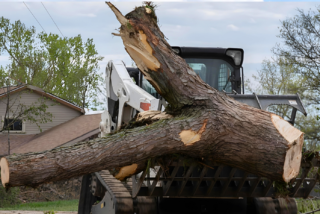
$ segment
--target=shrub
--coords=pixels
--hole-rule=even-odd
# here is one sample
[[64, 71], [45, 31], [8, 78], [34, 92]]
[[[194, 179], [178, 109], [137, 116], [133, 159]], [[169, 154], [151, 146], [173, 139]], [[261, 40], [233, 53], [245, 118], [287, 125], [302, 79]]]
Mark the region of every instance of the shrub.
[[0, 207], [5, 207], [7, 206], [19, 204], [20, 202], [18, 198], [19, 192], [19, 188], [15, 187], [16, 188], [10, 188], [9, 191], [6, 191], [4, 187], [1, 184], [1, 179], [0, 182]]

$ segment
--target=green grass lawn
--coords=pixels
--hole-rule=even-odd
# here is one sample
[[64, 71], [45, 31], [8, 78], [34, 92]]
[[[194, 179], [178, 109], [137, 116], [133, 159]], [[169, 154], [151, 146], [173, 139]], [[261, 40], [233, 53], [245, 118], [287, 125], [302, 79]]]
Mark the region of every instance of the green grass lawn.
[[[314, 200], [304, 199], [306, 200], [302, 199], [296, 199], [297, 203], [298, 210], [300, 213], [304, 213], [309, 212], [313, 210], [318, 209], [320, 208], [320, 200], [318, 199]], [[318, 211], [313, 214], [320, 214], [320, 211]]]
[[63, 201], [59, 201], [43, 202], [37, 202], [27, 203], [5, 207], [1, 207], [0, 210], [24, 210], [43, 211], [52, 211], [50, 210], [57, 211], [77, 211], [78, 209], [78, 200], [67, 200]]
[[[39, 202], [26, 203], [22, 204], [9, 206], [5, 207], [1, 207], [0, 210], [24, 210], [45, 211], [77, 211], [78, 209], [78, 200], [65, 200], [63, 201]], [[299, 199], [297, 200], [298, 210], [300, 213], [304, 213], [312, 210], [316, 208], [320, 207], [320, 200], [313, 200], [311, 203], [311, 200], [305, 200]], [[316, 212], [315, 214], [320, 214], [320, 212]]]

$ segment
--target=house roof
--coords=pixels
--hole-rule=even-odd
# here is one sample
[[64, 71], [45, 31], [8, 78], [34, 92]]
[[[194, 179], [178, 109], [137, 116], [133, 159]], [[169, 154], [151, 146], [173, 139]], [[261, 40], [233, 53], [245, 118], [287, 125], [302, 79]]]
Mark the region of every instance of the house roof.
[[[43, 89], [30, 85], [22, 85], [20, 86], [10, 86], [10, 94], [16, 93], [26, 89], [32, 90], [34, 92], [42, 96], [49, 98], [58, 102], [59, 103], [69, 107], [82, 113], [84, 113], [84, 110], [78, 106], [66, 100], [52, 94], [44, 91]], [[2, 88], [0, 88], [0, 99], [6, 96], [7, 90], [6, 86]]]
[[7, 89], [9, 88], [9, 90], [12, 90], [20, 86], [9, 86], [8, 88], [6, 87], [4, 87], [0, 88], [0, 95], [7, 92]]
[[[26, 135], [14, 135], [10, 134], [10, 149], [12, 152], [12, 149], [19, 147], [23, 145], [32, 139], [35, 135], [36, 134]], [[0, 157], [8, 154], [8, 136], [5, 134], [0, 134]]]
[[[9, 135], [12, 143], [11, 150], [11, 154], [16, 153], [40, 152], [42, 151], [49, 150], [62, 145], [67, 144], [67, 145], [76, 143], [84, 140], [101, 132], [99, 130], [99, 125], [101, 118], [101, 114], [93, 114], [91, 115], [82, 115], [45, 131], [39, 134], [33, 135]], [[7, 154], [7, 135], [3, 134], [4, 135], [0, 135], [0, 157]], [[1, 148], [6, 148], [5, 151]]]

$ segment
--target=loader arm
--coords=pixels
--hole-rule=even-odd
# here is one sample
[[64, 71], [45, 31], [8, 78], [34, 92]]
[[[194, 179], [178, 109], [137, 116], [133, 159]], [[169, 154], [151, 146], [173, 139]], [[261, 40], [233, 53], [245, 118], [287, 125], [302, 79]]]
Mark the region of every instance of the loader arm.
[[159, 99], [157, 99], [153, 96], [148, 93], [137, 85], [130, 76], [123, 62], [119, 60], [109, 61], [108, 65], [106, 69], [106, 83], [108, 102], [108, 109], [103, 112], [101, 118], [100, 126], [101, 136], [105, 136], [107, 134], [115, 131], [120, 129], [121, 125], [128, 122], [134, 115], [138, 111], [140, 112], [150, 110], [157, 110], [158, 108]]

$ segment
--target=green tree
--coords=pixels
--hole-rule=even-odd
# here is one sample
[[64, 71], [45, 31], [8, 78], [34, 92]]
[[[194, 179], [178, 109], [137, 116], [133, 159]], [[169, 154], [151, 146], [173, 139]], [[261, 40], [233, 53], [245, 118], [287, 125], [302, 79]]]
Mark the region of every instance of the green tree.
[[[320, 127], [320, 122], [316, 119], [317, 117], [314, 111], [314, 107], [313, 100], [308, 100], [315, 95], [310, 92], [308, 84], [308, 79], [297, 71], [295, 66], [289, 64], [285, 58], [276, 58], [278, 57], [262, 61], [262, 69], [257, 72], [257, 75], [253, 75], [254, 81], [259, 82], [257, 86], [253, 87], [249, 79], [246, 82], [246, 87], [247, 91], [256, 92], [260, 94], [272, 94], [276, 95], [293, 94], [298, 93], [303, 101], [308, 112], [308, 116], [306, 117], [298, 112], [295, 122], [295, 126], [305, 133], [305, 148], [311, 150], [315, 150], [320, 148], [320, 135], [318, 131]], [[290, 119], [292, 107], [285, 105], [275, 105], [269, 107], [268, 110], [281, 116], [285, 119]]]
[[296, 68], [296, 72], [302, 75], [306, 81], [305, 86], [309, 92], [309, 96], [308, 99], [310, 103], [318, 105], [320, 104], [320, 46], [320, 12], [319, 7], [314, 11], [310, 10], [306, 12], [298, 8], [298, 14], [281, 22], [280, 31], [278, 37], [282, 39], [283, 41], [282, 45], [278, 44], [273, 48], [273, 51], [277, 56], [285, 58], [288, 64]]
[[[20, 190], [18, 187], [10, 188], [7, 192], [6, 190], [1, 184], [0, 186], [0, 208], [4, 207], [8, 207], [19, 204], [21, 203], [19, 199], [18, 198]], [[0, 177], [0, 181], [1, 183], [1, 179]]]
[[[319, 46], [320, 38], [320, 8], [319, 6], [314, 10], [305, 11], [301, 9], [298, 9], [298, 13], [294, 17], [288, 18], [285, 20], [281, 21], [280, 31], [278, 37], [283, 40], [283, 44], [277, 44], [273, 49], [273, 53], [280, 57], [285, 58], [287, 64], [292, 66], [304, 81], [304, 99], [307, 105], [309, 112], [313, 115], [317, 115], [316, 117], [319, 121], [320, 99], [320, 44]], [[315, 117], [309, 118], [304, 121], [300, 120], [297, 124], [306, 134], [306, 139], [308, 139], [310, 144], [317, 145], [319, 141], [319, 138], [316, 127], [319, 127], [318, 123], [315, 119]]]
[[80, 35], [69, 38], [66, 37], [62, 38], [55, 34], [47, 34], [43, 32], [37, 34], [35, 27], [28, 28], [18, 20], [11, 24], [8, 18], [0, 17], [0, 54], [5, 53], [9, 55], [10, 63], [4, 67], [0, 67], [0, 85], [4, 85], [4, 77], [9, 76], [15, 80], [14, 84], [24, 83], [39, 87], [46, 91], [76, 104], [84, 109], [89, 108], [95, 109], [100, 103], [98, 97], [102, 81], [102, 77], [98, 74], [99, 68], [98, 63], [104, 58], [99, 56], [92, 39], [88, 39], [84, 43]]
[[[293, 94], [298, 93], [303, 95], [307, 89], [305, 85], [307, 80], [297, 73], [296, 68], [293, 66], [288, 64], [287, 59], [283, 58], [274, 57], [269, 60], [264, 60], [262, 63], [262, 69], [257, 72], [257, 75], [253, 75], [253, 79], [261, 84], [254, 90], [258, 90], [259, 94], [272, 94], [276, 95], [285, 94]], [[247, 87], [249, 91], [253, 91], [252, 90], [247, 83]]]

